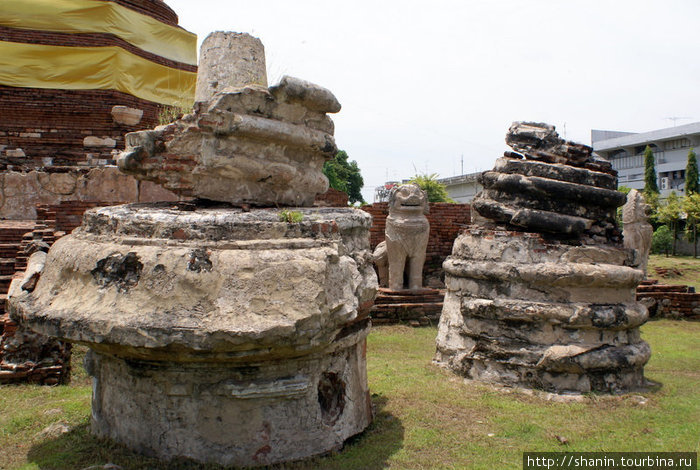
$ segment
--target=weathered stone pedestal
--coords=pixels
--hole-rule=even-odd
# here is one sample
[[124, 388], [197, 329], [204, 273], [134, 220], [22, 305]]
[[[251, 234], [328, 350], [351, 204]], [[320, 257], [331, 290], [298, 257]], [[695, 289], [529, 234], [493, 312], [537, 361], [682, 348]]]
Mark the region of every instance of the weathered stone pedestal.
[[92, 424], [95, 434], [113, 439], [141, 452], [167, 459], [180, 456], [228, 465], [261, 465], [303, 458], [340, 448], [346, 439], [362, 431], [372, 418], [365, 368], [365, 339], [369, 329], [368, 311], [376, 292], [376, 278], [372, 265], [368, 234], [370, 216], [356, 209], [296, 209], [304, 216], [300, 223], [283, 222], [277, 209], [242, 210], [229, 208], [158, 205], [117, 206], [89, 211], [80, 229], [56, 242], [49, 253], [45, 269], [34, 291], [22, 293], [11, 300], [12, 315], [40, 333], [88, 345], [91, 350], [85, 363], [94, 379]]
[[447, 292], [440, 321], [435, 361], [468, 378], [507, 385], [535, 388], [558, 393], [581, 392], [619, 393], [645, 387], [643, 368], [650, 356], [650, 347], [641, 339], [638, 327], [647, 320], [647, 309], [635, 301], [635, 289], [644, 276], [633, 251], [624, 247], [616, 221], [616, 208], [624, 203], [626, 197], [616, 190], [616, 173], [608, 163], [595, 159], [591, 148], [560, 139], [552, 126], [536, 123], [514, 123], [505, 140], [515, 150], [498, 159], [494, 168], [479, 177], [485, 189], [474, 198], [473, 207], [477, 212], [476, 223], [455, 240], [452, 255], [443, 263]]
[[646, 308], [635, 301], [635, 288], [643, 277], [643, 272], [624, 265], [632, 261], [630, 251], [614, 247], [572, 246], [544, 240], [540, 234], [474, 229], [461, 234], [455, 242], [453, 254], [444, 264], [447, 290], [438, 333], [436, 361], [470, 379], [557, 392], [596, 392], [613, 393], [641, 388], [646, 384], [642, 370], [650, 355], [649, 345], [641, 339], [638, 327], [647, 320]]

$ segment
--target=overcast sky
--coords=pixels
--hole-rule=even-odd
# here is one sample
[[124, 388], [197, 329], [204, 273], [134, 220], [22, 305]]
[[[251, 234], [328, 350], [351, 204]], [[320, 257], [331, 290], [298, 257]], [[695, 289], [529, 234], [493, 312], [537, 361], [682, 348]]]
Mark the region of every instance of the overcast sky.
[[371, 203], [375, 186], [427, 172], [446, 177], [462, 174], [467, 173], [491, 168], [504, 149], [504, 134], [514, 119], [550, 122], [568, 139], [590, 144], [590, 129], [604, 129], [640, 132], [673, 126], [673, 117], [678, 125], [700, 120], [700, 0], [439, 0], [427, 1], [395, 0], [353, 1], [313, 0], [279, 1], [165, 0], [179, 14], [181, 26], [199, 36], [199, 43], [212, 30], [247, 32], [261, 39], [265, 45], [269, 84], [275, 84], [284, 74], [302, 78], [330, 89], [342, 103], [342, 111], [333, 117], [336, 124], [336, 141], [359, 165], [365, 181], [364, 198]]

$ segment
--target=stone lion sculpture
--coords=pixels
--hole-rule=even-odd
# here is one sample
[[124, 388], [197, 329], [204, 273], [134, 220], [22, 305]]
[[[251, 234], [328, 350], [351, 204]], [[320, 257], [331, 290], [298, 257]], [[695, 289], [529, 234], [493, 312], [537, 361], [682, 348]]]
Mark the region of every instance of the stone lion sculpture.
[[642, 194], [633, 188], [627, 196], [627, 201], [622, 209], [624, 247], [636, 250], [636, 261], [638, 266], [646, 275], [649, 252], [651, 244], [653, 230], [652, 226], [648, 223], [648, 217], [650, 210], [650, 206], [646, 203]]
[[377, 245], [374, 254], [374, 260], [378, 268], [381, 287], [388, 287], [392, 290], [400, 290], [404, 288], [404, 279], [408, 281], [408, 289], [413, 290], [422, 289], [422, 273], [425, 260], [430, 226], [426, 215], [429, 211], [427, 194], [414, 184], [405, 184], [392, 188], [389, 198], [389, 214], [386, 220], [385, 241]]

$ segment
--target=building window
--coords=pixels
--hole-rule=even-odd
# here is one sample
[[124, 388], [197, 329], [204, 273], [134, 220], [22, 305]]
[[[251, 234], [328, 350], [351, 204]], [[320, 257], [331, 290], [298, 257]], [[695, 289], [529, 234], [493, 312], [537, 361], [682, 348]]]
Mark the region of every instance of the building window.
[[690, 143], [689, 139], [685, 138], [678, 138], [680, 139], [675, 139], [664, 142], [664, 150], [673, 150], [677, 149], [690, 147]]

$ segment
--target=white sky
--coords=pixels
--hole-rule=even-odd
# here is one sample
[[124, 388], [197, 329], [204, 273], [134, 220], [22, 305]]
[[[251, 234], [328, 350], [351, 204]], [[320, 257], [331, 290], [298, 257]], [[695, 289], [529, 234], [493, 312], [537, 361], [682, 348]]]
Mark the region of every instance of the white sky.
[[334, 117], [338, 147], [347, 151], [351, 160], [357, 160], [365, 181], [364, 198], [371, 203], [375, 186], [426, 172], [445, 177], [461, 174], [461, 155], [465, 173], [489, 169], [505, 148], [504, 135], [513, 120], [531, 120], [552, 123], [568, 139], [590, 144], [590, 129], [604, 129], [640, 132], [673, 126], [669, 117], [684, 117], [677, 124], [700, 121], [700, 0], [435, 0], [431, 2], [410, 0], [294, 0], [225, 1], [221, 0], [165, 0], [179, 14], [181, 26], [199, 36], [200, 43], [209, 32], [220, 30], [247, 32], [261, 39], [265, 45], [269, 84], [274, 84], [284, 75], [295, 76], [326, 87], [336, 95], [344, 108]]

